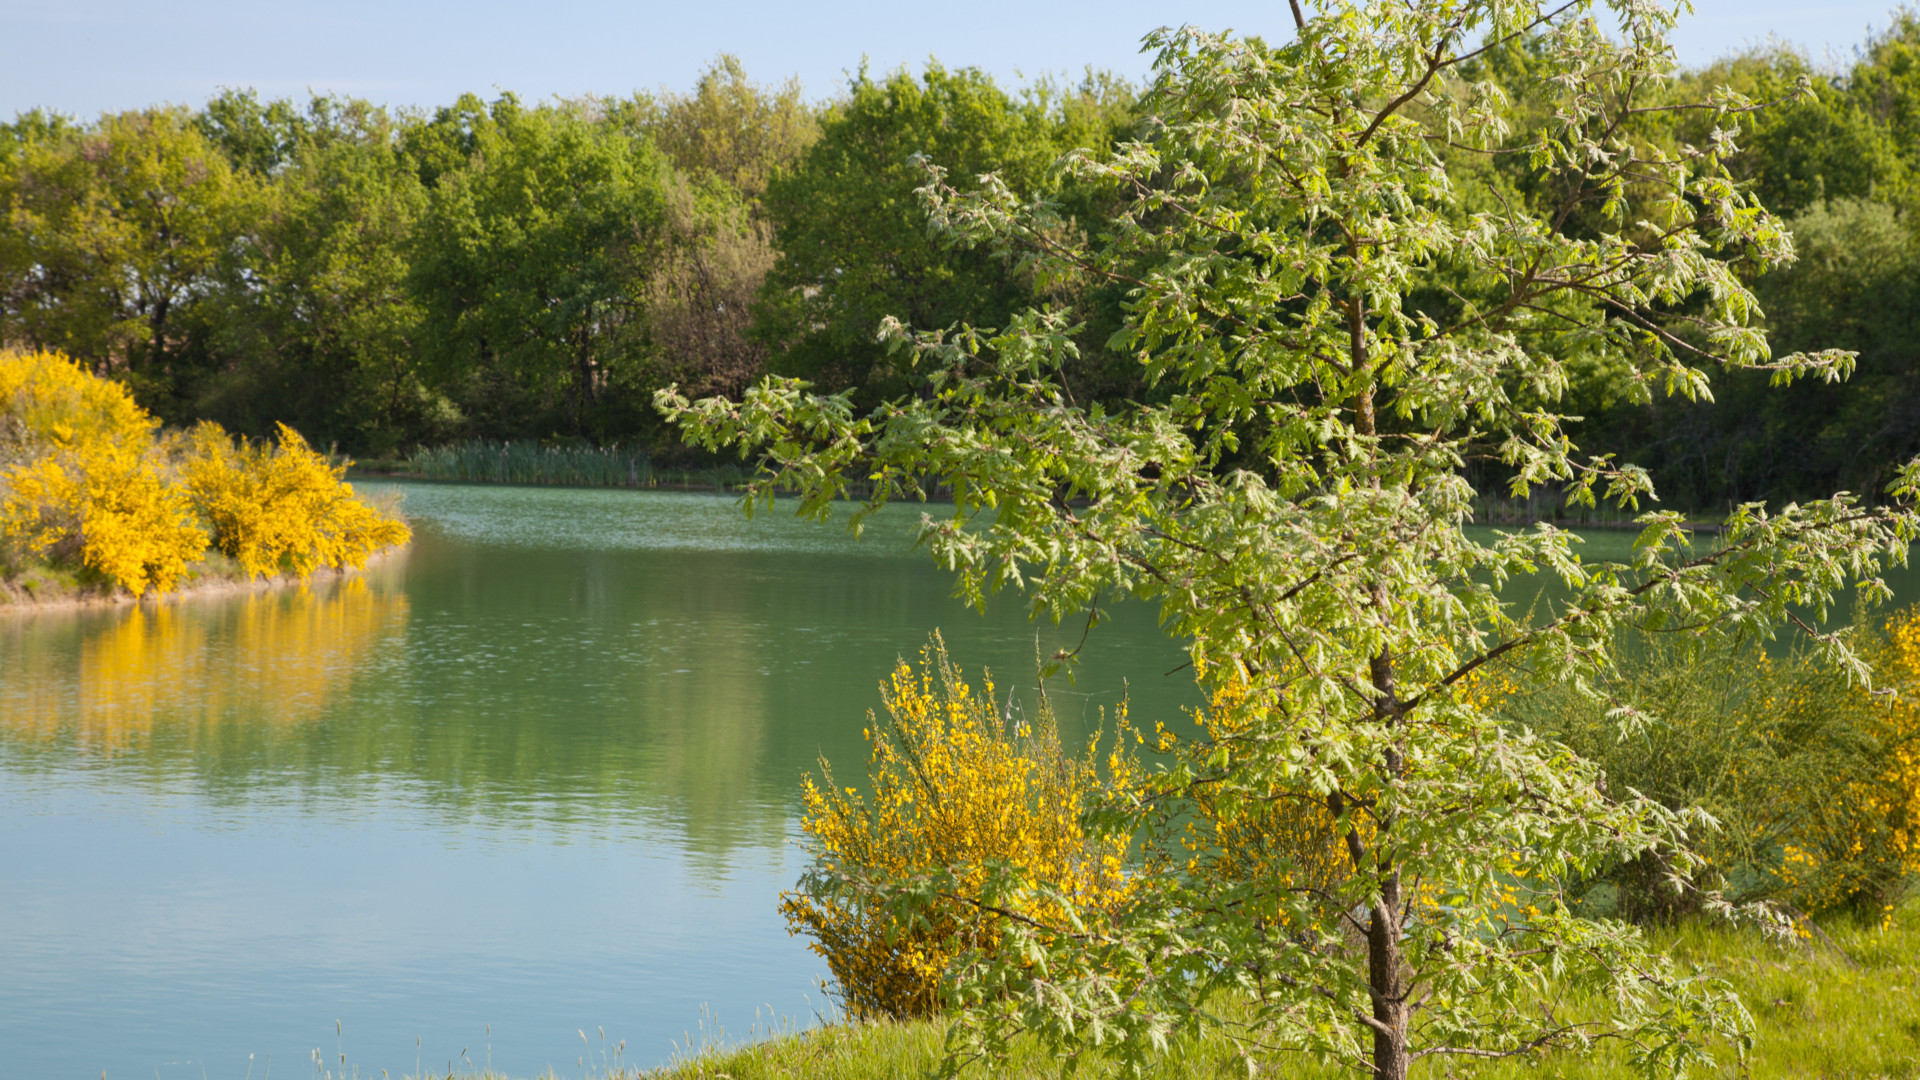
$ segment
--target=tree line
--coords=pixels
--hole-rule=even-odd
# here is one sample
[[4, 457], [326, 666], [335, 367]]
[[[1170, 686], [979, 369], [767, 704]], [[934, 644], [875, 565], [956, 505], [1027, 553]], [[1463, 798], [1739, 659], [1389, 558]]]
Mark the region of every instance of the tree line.
[[[1084, 402], [1151, 400], [1150, 365], [1115, 339], [1131, 300], [1123, 276], [1096, 283], [1050, 277], [985, 250], [928, 239], [916, 153], [964, 179], [993, 171], [1016, 193], [1047, 189], [1068, 234], [1106, 218], [1114, 193], [1049, 171], [1072, 148], [1099, 155], [1159, 131], [1136, 85], [1103, 73], [1006, 89], [978, 69], [860, 72], [830, 101], [806, 101], [796, 84], [756, 84], [733, 57], [721, 56], [689, 91], [528, 103], [511, 94], [416, 111], [321, 94], [303, 104], [227, 89], [200, 108], [156, 107], [80, 120], [33, 110], [0, 127], [0, 344], [61, 351], [126, 384], [142, 405], [173, 426], [205, 419], [260, 437], [282, 423], [361, 456], [389, 456], [455, 440], [560, 440], [637, 445], [669, 457], [687, 453], [650, 406], [660, 386], [734, 395], [765, 373], [797, 375], [867, 405], [914, 391], [916, 373], [875, 336], [887, 316], [912, 326], [999, 325], [1026, 306], [1069, 305], [1079, 314], [1063, 385]], [[1767, 392], [1765, 372], [1727, 372], [1700, 401], [1621, 395], [1614, 374], [1582, 367], [1583, 343], [1543, 311], [1534, 347], [1564, 354], [1574, 375], [1561, 394], [1581, 445], [1651, 469], [1670, 505], [1702, 507], [1848, 488], [1873, 492], [1920, 443], [1920, 249], [1910, 213], [1920, 182], [1920, 21], [1901, 13], [1845, 67], [1825, 71], [1784, 46], [1754, 50], [1680, 76], [1664, 93], [1692, 102], [1724, 86], [1766, 106], [1740, 117], [1734, 174], [1794, 227], [1800, 258], [1788, 268], [1751, 272], [1775, 351], [1841, 347], [1860, 353], [1852, 379]], [[1528, 123], [1551, 124], [1538, 42], [1517, 39], [1478, 58], [1470, 75], [1500, 88]], [[1447, 159], [1466, 210], [1504, 200], [1549, 202], [1524, 162], [1459, 152]], [[1686, 154], [1713, 130], [1709, 112], [1682, 110], [1636, 121], [1645, 147]], [[1468, 276], [1416, 303], [1440, 309], [1477, 288]], [[1476, 482], [1498, 489], [1502, 467], [1489, 464]]]

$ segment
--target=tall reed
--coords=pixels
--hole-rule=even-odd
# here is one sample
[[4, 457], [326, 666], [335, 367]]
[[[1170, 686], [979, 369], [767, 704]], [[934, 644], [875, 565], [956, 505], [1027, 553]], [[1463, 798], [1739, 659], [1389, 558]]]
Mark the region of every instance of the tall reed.
[[728, 464], [700, 469], [662, 469], [655, 466], [643, 450], [618, 446], [546, 445], [533, 442], [498, 442], [471, 440], [418, 450], [407, 462], [407, 472], [426, 479], [472, 482], [595, 487], [706, 487], [729, 488], [743, 485], [748, 475], [738, 465]]

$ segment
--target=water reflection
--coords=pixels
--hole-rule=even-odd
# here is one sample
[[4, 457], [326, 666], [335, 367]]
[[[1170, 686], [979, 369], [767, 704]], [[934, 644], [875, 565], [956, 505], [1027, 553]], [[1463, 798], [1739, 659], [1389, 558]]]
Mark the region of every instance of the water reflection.
[[[0, 1045], [22, 1075], [245, 1074], [249, 1053], [297, 1063], [344, 1018], [354, 1065], [405, 1074], [423, 1038], [428, 1060], [448, 1060], [493, 1024], [496, 1068], [520, 1076], [573, 1065], [581, 1029], [629, 1040], [634, 1064], [658, 1063], [711, 1005], [727, 1026], [743, 1031], [760, 1005], [805, 1022], [820, 965], [782, 927], [776, 898], [801, 870], [793, 839], [798, 778], [819, 756], [861, 762], [863, 719], [890, 664], [942, 627], [957, 659], [1015, 686], [1036, 655], [1078, 641], [1079, 627], [1032, 626], [1016, 602], [974, 614], [949, 598], [950, 581], [903, 540], [911, 512], [881, 519], [865, 541], [780, 515], [744, 522], [733, 500], [636, 493], [408, 486], [417, 539], [409, 554], [342, 583], [141, 608], [0, 617], [0, 901]], [[1118, 698], [1129, 677], [1137, 718], [1175, 717], [1193, 694], [1187, 675], [1157, 678], [1182, 660], [1145, 607], [1124, 608], [1089, 641], [1079, 686], [1054, 690], [1073, 721]]]
[[[363, 1073], [411, 1071], [422, 1038], [426, 1063], [453, 1060], [492, 1024], [495, 1067], [513, 1076], [574, 1065], [580, 1029], [629, 1040], [631, 1064], [658, 1063], [710, 1005], [737, 1031], [762, 1004], [805, 1022], [819, 963], [783, 932], [776, 897], [800, 873], [793, 838], [797, 779], [822, 754], [856, 768], [877, 680], [937, 626], [969, 672], [991, 666], [1001, 687], [1030, 686], [1033, 658], [1079, 642], [1081, 627], [1030, 624], [1015, 597], [979, 616], [950, 599], [950, 578], [909, 549], [910, 507], [880, 517], [864, 540], [777, 514], [746, 523], [731, 499], [654, 494], [406, 485], [417, 541], [409, 554], [342, 583], [141, 608], [0, 618], [0, 981], [0, 1046], [19, 1075], [143, 1074], [246, 1075], [249, 1053], [302, 1064], [344, 1018], [350, 1056]], [[1051, 689], [1069, 733], [1127, 692], [1137, 724], [1176, 723], [1198, 694], [1148, 606], [1120, 604], [1086, 644], [1077, 685]], [[1630, 539], [1616, 534], [1588, 545], [1617, 558]]]
[[349, 692], [353, 675], [377, 649], [394, 647], [406, 634], [407, 596], [358, 577], [284, 592], [261, 592], [152, 607], [135, 606], [107, 615], [94, 613], [13, 617], [0, 630], [0, 730], [8, 740], [66, 746], [88, 756], [154, 750], [156, 730], [168, 741], [201, 748], [219, 742], [287, 739], [325, 714], [328, 703]]
[[[1078, 641], [1078, 627], [1032, 626], [1016, 603], [997, 605], [984, 620], [948, 597], [949, 581], [905, 543], [906, 513], [883, 519], [861, 543], [836, 530], [777, 516], [746, 522], [731, 499], [609, 492], [409, 487], [418, 540], [409, 554], [342, 582], [149, 607], [0, 619], [0, 767], [43, 770], [84, 766], [136, 785], [191, 785], [240, 813], [291, 800], [315, 814], [354, 814], [374, 800], [450, 829], [556, 827], [578, 834], [667, 837], [717, 875], [736, 848], [778, 846], [790, 832], [798, 777], [823, 753], [842, 762], [863, 760], [859, 732], [882, 673], [941, 626], [962, 663], [1016, 686], [1036, 654]], [[1175, 719], [1192, 694], [1187, 677], [1141, 682], [1181, 662], [1144, 607], [1125, 609], [1091, 641], [1078, 687], [1058, 687], [1068, 727], [1118, 699], [1130, 677], [1136, 709]]]

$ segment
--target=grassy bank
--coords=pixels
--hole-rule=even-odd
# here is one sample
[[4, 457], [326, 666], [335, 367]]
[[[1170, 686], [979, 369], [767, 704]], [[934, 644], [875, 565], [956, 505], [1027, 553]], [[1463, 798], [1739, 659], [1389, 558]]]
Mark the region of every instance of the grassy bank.
[[[1754, 1016], [1757, 1040], [1745, 1076], [1757, 1080], [1904, 1080], [1920, 1076], [1920, 903], [1909, 902], [1887, 927], [1829, 924], [1827, 941], [1782, 946], [1749, 931], [1696, 923], [1655, 931], [1656, 940], [1678, 957], [1729, 980]], [[657, 1070], [624, 1069], [603, 1064], [588, 1075], [619, 1080], [882, 1080], [926, 1075], [939, 1065], [943, 1034], [936, 1023], [823, 1027], [785, 1035], [742, 1048], [706, 1051]], [[1621, 1048], [1609, 1047], [1588, 1058], [1550, 1056], [1479, 1065], [1428, 1060], [1415, 1064], [1416, 1077], [1477, 1077], [1492, 1080], [1625, 1080], [1636, 1075]], [[1248, 1075], [1223, 1041], [1183, 1042], [1149, 1074], [1156, 1079]], [[1060, 1061], [1036, 1045], [1019, 1045], [1011, 1062], [970, 1070], [973, 1076], [1038, 1080], [1059, 1075]], [[1319, 1080], [1354, 1075], [1306, 1059], [1281, 1061], [1258, 1075]], [[1079, 1075], [1105, 1078], [1113, 1072], [1089, 1062]]]

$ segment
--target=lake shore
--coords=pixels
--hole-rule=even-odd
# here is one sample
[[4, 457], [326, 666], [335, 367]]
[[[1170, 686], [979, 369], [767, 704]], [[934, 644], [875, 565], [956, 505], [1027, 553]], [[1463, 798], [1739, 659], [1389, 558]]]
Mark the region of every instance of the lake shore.
[[266, 592], [288, 587], [338, 580], [404, 555], [412, 547], [410, 543], [379, 550], [357, 568], [322, 567], [305, 576], [288, 573], [266, 576], [247, 576], [225, 558], [211, 558], [189, 568], [187, 579], [164, 593], [151, 592], [137, 597], [116, 585], [80, 582], [73, 572], [39, 563], [0, 579], [0, 615], [51, 613], [142, 605], [151, 607], [179, 601], [245, 593]]
[[[1786, 942], [1765, 938], [1753, 928], [1698, 919], [1646, 931], [1657, 947], [1705, 973], [1725, 980], [1742, 998], [1754, 1021], [1754, 1044], [1741, 1075], [1763, 1080], [1775, 1078], [1911, 1076], [1920, 1052], [1920, 999], [1904, 991], [1920, 973], [1920, 899], [1910, 899], [1882, 923], [1839, 915], [1813, 940]], [[654, 1069], [605, 1070], [606, 1080], [873, 1080], [935, 1074], [940, 1066], [946, 1036], [941, 1022], [924, 1020], [853, 1025], [831, 1024], [800, 1031], [789, 1030], [747, 1045], [707, 1049]], [[1624, 1080], [1637, 1075], [1625, 1047], [1615, 1043], [1587, 1056], [1524, 1056], [1477, 1066], [1468, 1074], [1480, 1080], [1524, 1080], [1549, 1073], [1573, 1080]], [[1152, 1061], [1143, 1074], [1151, 1080], [1248, 1073], [1228, 1039], [1174, 1035], [1170, 1052]], [[968, 1075], [1023, 1080], [1060, 1076], [1061, 1058], [1031, 1038], [1015, 1038], [1008, 1060], [970, 1069]], [[1333, 1080], [1354, 1074], [1303, 1055], [1288, 1061], [1284, 1074], [1306, 1080]], [[1119, 1077], [1124, 1072], [1106, 1063], [1088, 1060], [1079, 1074], [1091, 1078]], [[1582, 991], [1570, 986], [1567, 1004], [1580, 1002]], [[1720, 1061], [1732, 1070], [1732, 1053], [1723, 1046]]]

